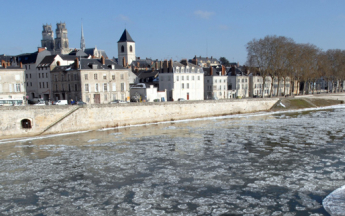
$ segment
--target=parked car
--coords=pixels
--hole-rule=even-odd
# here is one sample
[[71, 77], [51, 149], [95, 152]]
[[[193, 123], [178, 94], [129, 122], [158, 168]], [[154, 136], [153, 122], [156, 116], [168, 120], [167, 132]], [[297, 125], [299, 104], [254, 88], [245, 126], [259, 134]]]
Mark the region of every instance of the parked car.
[[88, 104], [82, 101], [78, 101], [77, 100], [76, 105], [85, 105]]
[[57, 105], [67, 105], [67, 103], [68, 105], [67, 100], [59, 100], [54, 104]]
[[40, 101], [37, 103], [33, 105], [40, 106], [45, 106], [46, 105], [45, 101]]
[[110, 104], [123, 103], [128, 103], [126, 101], [118, 100], [113, 100], [115, 101], [111, 101]]
[[178, 101], [187, 101], [183, 98], [178, 98]]

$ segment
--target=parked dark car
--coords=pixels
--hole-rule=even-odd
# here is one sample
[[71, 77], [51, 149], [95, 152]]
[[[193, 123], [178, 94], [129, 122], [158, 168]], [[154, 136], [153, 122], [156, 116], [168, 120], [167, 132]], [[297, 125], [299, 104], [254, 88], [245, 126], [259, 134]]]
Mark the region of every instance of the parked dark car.
[[88, 104], [82, 101], [78, 101], [77, 100], [76, 105], [85, 105]]

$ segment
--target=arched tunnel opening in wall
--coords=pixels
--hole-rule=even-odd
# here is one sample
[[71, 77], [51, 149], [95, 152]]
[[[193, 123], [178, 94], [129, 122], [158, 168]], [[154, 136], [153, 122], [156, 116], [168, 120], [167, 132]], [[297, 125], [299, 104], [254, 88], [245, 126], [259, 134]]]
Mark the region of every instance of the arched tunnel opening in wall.
[[31, 120], [27, 119], [22, 119], [21, 122], [21, 127], [24, 129], [31, 129], [32, 128], [32, 124]]

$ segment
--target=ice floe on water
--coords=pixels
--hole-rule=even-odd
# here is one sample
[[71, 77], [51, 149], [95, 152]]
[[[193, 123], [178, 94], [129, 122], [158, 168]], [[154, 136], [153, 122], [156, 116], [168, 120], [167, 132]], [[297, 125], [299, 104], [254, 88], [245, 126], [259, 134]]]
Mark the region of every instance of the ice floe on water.
[[[213, 118], [201, 120], [149, 125], [138, 127], [96, 131], [80, 134], [71, 134], [65, 137], [61, 136], [4, 143], [0, 152], [0, 215], [287, 215], [328, 215], [322, 204], [322, 199], [334, 190], [345, 184], [345, 172], [344, 140], [345, 134], [343, 130], [345, 109], [338, 108], [328, 110], [306, 110], [299, 112], [285, 112], [270, 114], [265, 113], [244, 115], [237, 117]], [[336, 203], [330, 194], [323, 202], [324, 207]]]
[[345, 214], [345, 185], [337, 189], [327, 196], [323, 201], [323, 205], [324, 207], [327, 211], [329, 213], [333, 216], [341, 216]]

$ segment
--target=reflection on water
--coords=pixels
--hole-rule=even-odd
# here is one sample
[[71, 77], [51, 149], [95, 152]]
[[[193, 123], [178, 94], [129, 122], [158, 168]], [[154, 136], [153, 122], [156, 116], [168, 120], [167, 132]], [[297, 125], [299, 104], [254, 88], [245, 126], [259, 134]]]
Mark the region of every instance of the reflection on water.
[[96, 131], [38, 139], [31, 139], [1, 144], [0, 157], [0, 214], [5, 215], [25, 214], [30, 215], [136, 215], [173, 215], [177, 214], [204, 215], [328, 215], [321, 205], [322, 199], [335, 189], [345, 184], [344, 130], [343, 130], [345, 109], [274, 114], [270, 115], [243, 115], [239, 118], [227, 117], [203, 120], [158, 124], [101, 131]]

